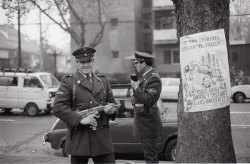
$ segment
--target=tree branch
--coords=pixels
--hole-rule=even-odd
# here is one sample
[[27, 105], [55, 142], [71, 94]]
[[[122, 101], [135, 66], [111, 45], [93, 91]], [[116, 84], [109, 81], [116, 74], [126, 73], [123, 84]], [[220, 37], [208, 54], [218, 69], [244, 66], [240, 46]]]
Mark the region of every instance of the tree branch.
[[64, 17], [62, 12], [59, 6], [59, 3], [55, 0], [54, 1], [54, 2], [59, 12], [59, 14], [65, 25], [68, 30], [70, 28]]
[[77, 14], [75, 10], [69, 1], [70, 0], [67, 0], [67, 2], [72, 13], [75, 17], [80, 23], [81, 30], [80, 43], [81, 44], [77, 44], [81, 46], [81, 47], [85, 45], [85, 23], [81, 20], [84, 18], [81, 19], [78, 14]]
[[61, 23], [56, 20], [50, 15], [45, 11], [47, 10], [42, 9], [36, 2], [35, 0], [28, 0], [32, 3], [43, 13], [51, 20], [61, 28], [65, 31], [68, 32], [76, 43], [77, 44], [79, 45], [80, 44], [78, 36], [76, 32], [72, 30], [72, 28], [66, 25], [67, 28], [64, 27]]
[[101, 7], [100, 0], [97, 0], [98, 6], [98, 19], [100, 27], [101, 28], [99, 32], [96, 34], [94, 39], [93, 40], [90, 44], [91, 47], [95, 47], [96, 46], [100, 43], [103, 36], [103, 34], [105, 27], [106, 23], [104, 22], [102, 22], [102, 16]]

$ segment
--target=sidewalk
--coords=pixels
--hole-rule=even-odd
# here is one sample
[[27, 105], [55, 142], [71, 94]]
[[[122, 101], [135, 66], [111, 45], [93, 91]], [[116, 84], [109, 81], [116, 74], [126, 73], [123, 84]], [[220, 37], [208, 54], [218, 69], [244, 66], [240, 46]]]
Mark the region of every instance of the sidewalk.
[[[70, 158], [60, 157], [53, 157], [35, 156], [12, 156], [0, 155], [0, 163], [3, 164], [70, 164]], [[116, 160], [116, 163], [119, 164], [135, 164], [139, 163], [143, 164], [145, 163], [144, 161], [134, 160]], [[170, 162], [162, 161], [159, 163], [172, 163]], [[89, 161], [90, 164], [93, 163], [91, 159]]]

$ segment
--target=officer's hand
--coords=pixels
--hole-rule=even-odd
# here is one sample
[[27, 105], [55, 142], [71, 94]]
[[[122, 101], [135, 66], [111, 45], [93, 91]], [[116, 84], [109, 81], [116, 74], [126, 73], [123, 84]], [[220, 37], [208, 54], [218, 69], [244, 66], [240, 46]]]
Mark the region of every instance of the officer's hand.
[[97, 126], [97, 123], [96, 118], [97, 120], [100, 116], [97, 114], [91, 114], [81, 120], [80, 123], [80, 124], [84, 125], [88, 125]]
[[114, 113], [116, 109], [115, 104], [111, 103], [107, 105], [105, 105], [104, 110], [104, 112], [110, 115]]
[[138, 81], [136, 82], [132, 80], [130, 80], [131, 86], [134, 90], [135, 89], [139, 86], [139, 82]]

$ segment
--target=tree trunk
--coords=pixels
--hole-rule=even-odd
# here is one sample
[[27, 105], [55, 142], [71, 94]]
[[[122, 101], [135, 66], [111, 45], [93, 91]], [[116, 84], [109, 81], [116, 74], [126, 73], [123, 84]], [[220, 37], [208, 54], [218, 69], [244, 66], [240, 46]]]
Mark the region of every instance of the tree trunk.
[[[181, 83], [179, 95], [178, 110], [177, 116], [178, 118], [178, 130], [177, 153], [176, 162], [180, 163], [195, 162], [204, 163], [202, 162], [211, 163], [236, 163], [235, 154], [232, 140], [230, 114], [230, 106], [223, 108], [199, 112], [184, 112], [183, 97], [182, 91], [183, 87]], [[230, 16], [229, 5], [230, 1], [228, 0], [173, 0], [176, 9], [177, 25], [177, 35], [180, 37], [191, 34], [219, 29], [224, 29], [226, 35], [227, 47], [229, 42], [229, 14]]]

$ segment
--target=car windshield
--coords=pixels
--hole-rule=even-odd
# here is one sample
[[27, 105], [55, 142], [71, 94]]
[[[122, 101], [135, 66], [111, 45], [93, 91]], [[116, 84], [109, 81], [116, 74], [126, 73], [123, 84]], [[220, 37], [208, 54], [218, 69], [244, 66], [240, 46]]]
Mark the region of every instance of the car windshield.
[[43, 75], [40, 75], [40, 77], [45, 85], [46, 85], [46, 87], [50, 88], [54, 88], [59, 87], [60, 84], [56, 78], [51, 74], [47, 74]]

